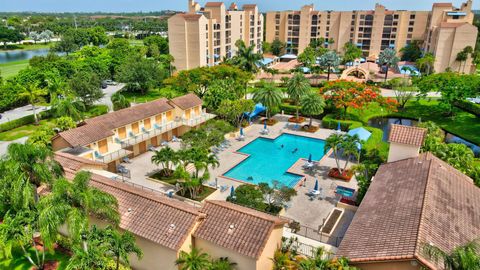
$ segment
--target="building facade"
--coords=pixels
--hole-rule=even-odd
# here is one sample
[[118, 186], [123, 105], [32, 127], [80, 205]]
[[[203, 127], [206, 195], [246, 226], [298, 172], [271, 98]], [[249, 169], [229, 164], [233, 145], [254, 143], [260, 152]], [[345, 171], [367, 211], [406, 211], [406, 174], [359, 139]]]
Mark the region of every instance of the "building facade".
[[[377, 4], [374, 10], [334, 11], [315, 11], [313, 4], [304, 6], [298, 11], [280, 11], [266, 12], [266, 42], [272, 42], [277, 39], [286, 43], [288, 53], [299, 54], [314, 40], [322, 38], [326, 41], [325, 45], [330, 49], [342, 52], [345, 43], [352, 42], [362, 49], [364, 56], [374, 59], [386, 48], [393, 48], [398, 51], [415, 40], [422, 41], [423, 50], [434, 54], [436, 58], [434, 69], [440, 73], [449, 67], [453, 69], [458, 67], [459, 63], [455, 61], [456, 55], [467, 46], [474, 48], [478, 29], [473, 24], [472, 1], [469, 0], [459, 8], [455, 8], [452, 4], [438, 3], [434, 4], [431, 11], [388, 10], [383, 5]], [[462, 63], [466, 68], [465, 72], [470, 72], [471, 58], [466, 63]]]
[[240, 11], [234, 2], [228, 9], [223, 2], [207, 2], [204, 7], [200, 7], [200, 5], [192, 0], [188, 0], [188, 12], [174, 15], [168, 21], [168, 30], [170, 53], [174, 58], [174, 65], [178, 71], [188, 69], [204, 66], [212, 66], [218, 64], [225, 58], [231, 58], [236, 54], [237, 48], [235, 44], [237, 40], [243, 40], [247, 46], [254, 45], [256, 52], [261, 52], [263, 37], [263, 27], [264, 19], [262, 14], [260, 14], [256, 5], [244, 5]]

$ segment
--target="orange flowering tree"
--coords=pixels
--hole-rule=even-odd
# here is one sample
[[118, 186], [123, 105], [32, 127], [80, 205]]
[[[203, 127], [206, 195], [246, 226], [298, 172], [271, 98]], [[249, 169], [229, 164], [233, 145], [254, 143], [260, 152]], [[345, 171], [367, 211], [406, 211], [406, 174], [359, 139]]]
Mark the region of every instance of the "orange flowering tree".
[[376, 102], [387, 109], [392, 110], [396, 110], [398, 104], [396, 100], [389, 98], [385, 98], [382, 96], [379, 88], [374, 86], [370, 86], [363, 83], [343, 80], [336, 80], [338, 81], [327, 82], [325, 86], [320, 89], [320, 93], [324, 98], [328, 104], [340, 109], [343, 116], [347, 116], [347, 109], [350, 107], [356, 109], [365, 109], [371, 102]]

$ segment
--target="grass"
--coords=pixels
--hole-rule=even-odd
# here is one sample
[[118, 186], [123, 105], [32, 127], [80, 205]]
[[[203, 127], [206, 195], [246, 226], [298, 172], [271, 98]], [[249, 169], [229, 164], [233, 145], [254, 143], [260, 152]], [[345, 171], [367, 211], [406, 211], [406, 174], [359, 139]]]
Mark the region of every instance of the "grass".
[[45, 126], [52, 128], [55, 126], [54, 121], [54, 119], [44, 119], [46, 120], [41, 120], [38, 125], [32, 124], [25, 125], [11, 130], [0, 133], [0, 141], [10, 141], [18, 139], [27, 136], [29, 136], [34, 133], [39, 129]]
[[4, 63], [0, 64], [0, 75], [5, 78], [9, 78], [14, 76], [15, 75], [21, 70], [27, 68], [29, 65], [29, 60], [19, 60], [21, 61], [17, 61], [6, 63]]
[[134, 103], [143, 103], [155, 100], [161, 98], [165, 97], [168, 98], [173, 98], [184, 94], [185, 93], [180, 93], [173, 89], [166, 87], [168, 88], [153, 89], [144, 94], [140, 93], [141, 92], [122, 91], [122, 95], [124, 95], [129, 102]]
[[[14, 250], [12, 253], [12, 258], [7, 259], [0, 256], [0, 269], [23, 270], [28, 270], [32, 269], [32, 265], [28, 261], [20, 250]], [[47, 253], [45, 257], [45, 261], [59, 261], [58, 270], [62, 270], [65, 269], [68, 263], [69, 257], [65, 254], [58, 252], [52, 253], [54, 254]], [[32, 256], [36, 256], [32, 247], [29, 252]]]

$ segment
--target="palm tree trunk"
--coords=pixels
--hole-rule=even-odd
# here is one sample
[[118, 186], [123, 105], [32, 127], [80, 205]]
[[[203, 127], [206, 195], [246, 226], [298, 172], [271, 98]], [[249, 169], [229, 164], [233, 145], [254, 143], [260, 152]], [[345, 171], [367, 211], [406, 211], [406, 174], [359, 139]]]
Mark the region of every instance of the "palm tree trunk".
[[116, 270], [119, 270], [119, 257], [117, 254], [116, 261]]
[[34, 115], [35, 123], [36, 124], [38, 124], [38, 118], [37, 117], [35, 105], [34, 105], [32, 101], [32, 110]]
[[312, 125], [313, 120], [313, 116], [310, 116], [309, 127], [313, 126]]
[[25, 257], [26, 257], [29, 262], [35, 267], [37, 268], [40, 267], [36, 264], [35, 263], [32, 259], [28, 252], [25, 249], [23, 245], [20, 245]]
[[389, 67], [390, 66], [386, 65], [385, 77], [384, 82], [386, 82], [388, 78], [388, 75]]
[[327, 81], [331, 80], [330, 79], [330, 67], [328, 67], [327, 74]]
[[333, 153], [334, 157], [339, 173], [341, 172], [341, 165], [340, 167], [339, 159], [337, 151], [338, 150], [335, 146], [333, 149]]
[[298, 101], [297, 99], [295, 103], [296, 109], [296, 118], [298, 122], [299, 116], [299, 110], [298, 105]]

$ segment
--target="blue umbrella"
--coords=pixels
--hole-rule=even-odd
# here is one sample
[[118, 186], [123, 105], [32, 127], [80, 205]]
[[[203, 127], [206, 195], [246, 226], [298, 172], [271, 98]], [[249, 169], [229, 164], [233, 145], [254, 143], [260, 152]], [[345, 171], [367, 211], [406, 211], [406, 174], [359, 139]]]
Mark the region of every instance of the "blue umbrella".
[[234, 188], [235, 187], [231, 186], [230, 193], [230, 197], [234, 197]]
[[315, 182], [314, 191], [318, 191], [318, 180], [316, 177]]
[[337, 122], [337, 131], [341, 131], [341, 126], [340, 122]]
[[264, 129], [267, 129], [267, 120], [265, 120], [264, 123]]
[[311, 163], [312, 161], [312, 154], [310, 153], [309, 155], [308, 162]]
[[243, 128], [241, 128], [240, 131], [240, 136], [243, 136], [244, 135], [243, 130]]

